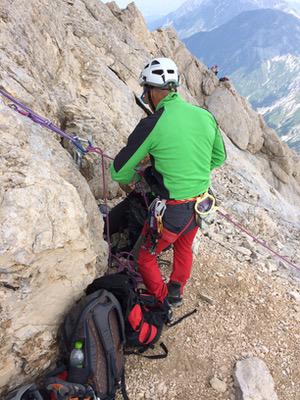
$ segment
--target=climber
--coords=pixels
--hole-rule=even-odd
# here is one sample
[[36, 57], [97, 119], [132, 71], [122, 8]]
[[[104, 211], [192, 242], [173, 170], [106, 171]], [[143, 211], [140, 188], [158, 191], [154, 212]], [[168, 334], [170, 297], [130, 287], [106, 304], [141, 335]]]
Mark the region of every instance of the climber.
[[[149, 292], [162, 302], [166, 299], [171, 306], [178, 306], [182, 303], [183, 289], [191, 273], [192, 261], [192, 244], [198, 229], [195, 221], [194, 208], [196, 197], [207, 191], [210, 184], [210, 174], [213, 169], [223, 164], [226, 158], [225, 147], [215, 119], [209, 112], [202, 108], [188, 103], [178, 94], [179, 78], [177, 66], [170, 58], [154, 58], [146, 65], [141, 74], [139, 83], [143, 88], [143, 101], [150, 106], [153, 114], [141, 120], [130, 135], [126, 146], [119, 152], [110, 168], [112, 179], [120, 183], [126, 191], [132, 190], [132, 184], [139, 179], [136, 173], [136, 166], [149, 155], [152, 164], [144, 170], [144, 178], [157, 198], [153, 203], [151, 208], [160, 219], [158, 229], [159, 233], [154, 240], [149, 233], [152, 228], [147, 221], [143, 227], [144, 245], [140, 248], [137, 261], [145, 285]], [[172, 272], [167, 286], [163, 281], [156, 258], [169, 244], [173, 244], [174, 255]]]
[[219, 80], [219, 82], [228, 82], [229, 80], [229, 78], [225, 76], [223, 78], [222, 76]]
[[217, 77], [218, 71], [219, 73], [218, 65], [214, 64], [216, 65], [211, 66], [210, 69]]

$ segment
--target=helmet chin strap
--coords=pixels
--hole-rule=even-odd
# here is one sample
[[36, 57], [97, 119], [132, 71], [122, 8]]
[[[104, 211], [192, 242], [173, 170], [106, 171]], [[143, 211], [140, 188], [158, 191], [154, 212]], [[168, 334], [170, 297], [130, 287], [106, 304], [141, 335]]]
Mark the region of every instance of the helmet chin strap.
[[151, 87], [149, 87], [148, 92], [148, 98], [150, 107], [153, 112], [155, 112], [156, 107], [155, 106], [153, 102], [153, 100], [151, 94]]

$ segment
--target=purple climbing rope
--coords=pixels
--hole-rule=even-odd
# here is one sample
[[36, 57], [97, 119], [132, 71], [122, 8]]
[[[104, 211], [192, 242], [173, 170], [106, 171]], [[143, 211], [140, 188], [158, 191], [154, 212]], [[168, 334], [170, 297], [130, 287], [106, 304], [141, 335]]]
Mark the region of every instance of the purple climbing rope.
[[[82, 154], [93, 153], [97, 154], [101, 159], [101, 165], [103, 184], [103, 197], [105, 205], [108, 210], [108, 205], [107, 186], [105, 176], [105, 159], [113, 160], [113, 158], [103, 152], [101, 148], [92, 146], [91, 142], [87, 140], [88, 144], [86, 148], [80, 143], [85, 139], [82, 139], [77, 136], [72, 136], [68, 134], [59, 128], [49, 120], [41, 116], [22, 103], [4, 90], [0, 89], [0, 93], [13, 104], [8, 105], [14, 110], [23, 116], [30, 118], [33, 122], [54, 132], [63, 138], [71, 142]], [[112, 257], [111, 248], [110, 231], [108, 214], [106, 215], [107, 237], [107, 241], [109, 249], [109, 257], [108, 262], [111, 266]], [[119, 262], [119, 267], [123, 268], [124, 264], [123, 262]]]
[[300, 267], [295, 264], [288, 259], [277, 252], [270, 247], [265, 241], [261, 240], [255, 236], [249, 231], [245, 228], [239, 223], [233, 220], [230, 215], [217, 209], [217, 211], [220, 215], [237, 228], [241, 231], [245, 233], [247, 235], [252, 238], [252, 240], [256, 242], [265, 248], [279, 259], [300, 271]]
[[73, 136], [69, 135], [63, 131], [54, 124], [49, 120], [44, 118], [16, 99], [4, 90], [0, 89], [0, 93], [5, 97], [13, 103], [9, 106], [14, 110], [24, 116], [28, 117], [34, 122], [56, 133], [67, 140], [73, 143], [82, 153], [86, 153], [86, 149], [82, 145], [79, 138], [77, 136]]

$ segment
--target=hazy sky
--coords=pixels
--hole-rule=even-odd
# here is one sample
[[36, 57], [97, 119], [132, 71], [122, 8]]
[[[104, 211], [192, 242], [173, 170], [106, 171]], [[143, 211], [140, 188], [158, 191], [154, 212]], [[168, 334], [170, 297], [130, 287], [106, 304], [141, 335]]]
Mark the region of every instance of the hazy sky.
[[[144, 15], [148, 16], [161, 15], [165, 15], [172, 11], [173, 11], [186, 1], [184, 0], [134, 0], [135, 3]], [[115, 0], [118, 5], [122, 8], [124, 8], [133, 0]], [[287, 0], [294, 3], [300, 6], [300, 0]], [[101, 0], [105, 3], [112, 0]]]
[[[144, 15], [150, 15], [148, 16], [157, 15], [164, 15], [178, 8], [186, 0], [134, 0], [135, 3]], [[118, 5], [122, 8], [124, 8], [133, 0], [115, 0]], [[101, 0], [106, 3], [110, 0]]]

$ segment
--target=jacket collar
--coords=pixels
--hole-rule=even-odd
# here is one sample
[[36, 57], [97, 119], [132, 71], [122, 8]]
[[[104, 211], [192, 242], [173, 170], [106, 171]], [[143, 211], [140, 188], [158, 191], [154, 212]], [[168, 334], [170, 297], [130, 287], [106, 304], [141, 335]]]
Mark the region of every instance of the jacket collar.
[[156, 111], [157, 111], [163, 107], [166, 103], [171, 103], [169, 102], [177, 100], [181, 99], [181, 98], [178, 92], [171, 92], [164, 98], [160, 101], [156, 107]]

